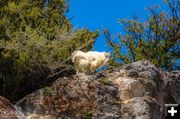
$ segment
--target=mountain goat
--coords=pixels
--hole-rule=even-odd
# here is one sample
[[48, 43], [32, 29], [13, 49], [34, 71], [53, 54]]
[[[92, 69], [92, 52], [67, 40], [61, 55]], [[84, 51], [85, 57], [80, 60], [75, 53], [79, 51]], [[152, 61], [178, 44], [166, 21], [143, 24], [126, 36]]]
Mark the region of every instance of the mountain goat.
[[97, 69], [107, 64], [109, 60], [110, 54], [106, 52], [89, 51], [88, 52], [76, 51], [75, 51], [72, 54], [72, 62], [74, 63], [76, 71], [77, 71], [77, 75], [80, 72], [88, 73], [89, 72], [93, 72]]

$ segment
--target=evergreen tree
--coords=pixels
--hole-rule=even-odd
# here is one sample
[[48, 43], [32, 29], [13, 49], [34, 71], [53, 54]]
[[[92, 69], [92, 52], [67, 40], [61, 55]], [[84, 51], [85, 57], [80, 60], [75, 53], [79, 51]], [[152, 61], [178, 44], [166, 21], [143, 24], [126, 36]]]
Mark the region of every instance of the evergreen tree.
[[65, 15], [68, 10], [69, 6], [69, 0], [0, 0], [0, 88], [3, 90], [0, 90], [0, 94], [8, 98], [13, 99], [17, 99], [27, 93], [27, 91], [33, 91], [33, 83], [38, 83], [38, 80], [41, 80], [45, 82], [46, 77], [50, 71], [59, 67], [68, 67], [72, 65], [70, 59], [71, 53], [75, 50], [80, 49], [84, 51], [88, 51], [92, 48], [96, 38], [98, 34], [97, 32], [90, 32], [89, 30], [85, 29], [74, 30], [70, 22]]

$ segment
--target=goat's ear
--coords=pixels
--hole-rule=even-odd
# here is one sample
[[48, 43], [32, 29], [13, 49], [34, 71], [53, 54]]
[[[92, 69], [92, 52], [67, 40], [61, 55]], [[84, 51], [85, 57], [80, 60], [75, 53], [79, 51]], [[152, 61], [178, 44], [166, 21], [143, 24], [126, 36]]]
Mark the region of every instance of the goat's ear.
[[105, 57], [110, 57], [110, 53], [105, 53], [105, 55], [104, 53]]

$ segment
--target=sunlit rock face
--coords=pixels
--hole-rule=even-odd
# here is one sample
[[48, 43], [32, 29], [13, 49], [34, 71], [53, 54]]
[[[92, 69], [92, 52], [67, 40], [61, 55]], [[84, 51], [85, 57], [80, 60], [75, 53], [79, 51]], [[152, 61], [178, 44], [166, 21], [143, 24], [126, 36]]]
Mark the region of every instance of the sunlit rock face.
[[[22, 99], [17, 102], [15, 112], [17, 109], [25, 115], [26, 119], [45, 119], [72, 118], [83, 119], [87, 118], [98, 119], [128, 119], [132, 118], [139, 119], [164, 119], [164, 103], [176, 103], [179, 101], [180, 71], [166, 72], [159, 69], [148, 61], [140, 61], [134, 63], [128, 64], [123, 66], [102, 71], [92, 75], [88, 75], [81, 73], [77, 75], [72, 74], [68, 76], [62, 77], [56, 80], [51, 86], [43, 88], [38, 90], [33, 93], [26, 96]], [[1, 117], [3, 112], [0, 112]]]
[[106, 83], [100, 81], [100, 79], [96, 79], [92, 76], [85, 75], [83, 74], [78, 75], [80, 76], [75, 76], [65, 77], [61, 79], [58, 79], [51, 87], [47, 88], [41, 89], [27, 96], [16, 104], [17, 106], [22, 108], [22, 112], [26, 115], [29, 113], [35, 113], [40, 115], [47, 114], [54, 114], [56, 117], [61, 118], [85, 118], [92, 117], [97, 118], [104, 117], [115, 118], [113, 117], [119, 118], [121, 113], [120, 112], [120, 106], [118, 103], [119, 99], [118, 96], [117, 87], [112, 84], [108, 82], [105, 84]]
[[26, 115], [25, 119], [56, 119], [56, 117], [51, 115], [41, 115], [35, 114], [31, 114], [27, 116]]

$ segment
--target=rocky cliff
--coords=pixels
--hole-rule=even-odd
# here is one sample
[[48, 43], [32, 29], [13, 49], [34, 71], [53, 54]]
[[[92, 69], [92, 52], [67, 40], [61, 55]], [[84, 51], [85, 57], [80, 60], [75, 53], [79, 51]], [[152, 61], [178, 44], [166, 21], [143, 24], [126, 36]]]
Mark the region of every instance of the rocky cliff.
[[[129, 64], [119, 67], [105, 70], [97, 73], [93, 75], [79, 74], [80, 75], [71, 74], [71, 75], [62, 77], [56, 80], [51, 86], [40, 89], [26, 96], [22, 99], [17, 102], [14, 106], [12, 104], [2, 97], [0, 99], [0, 118], [7, 119], [15, 118], [36, 119], [79, 119], [128, 119], [132, 118], [137, 119], [164, 119], [164, 103], [180, 103], [180, 71], [166, 72], [159, 69], [152, 64], [148, 61], [141, 61], [133, 63]], [[14, 113], [12, 115], [7, 116], [9, 111]]]

